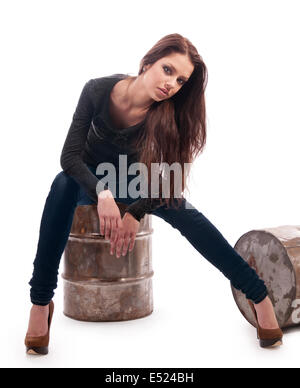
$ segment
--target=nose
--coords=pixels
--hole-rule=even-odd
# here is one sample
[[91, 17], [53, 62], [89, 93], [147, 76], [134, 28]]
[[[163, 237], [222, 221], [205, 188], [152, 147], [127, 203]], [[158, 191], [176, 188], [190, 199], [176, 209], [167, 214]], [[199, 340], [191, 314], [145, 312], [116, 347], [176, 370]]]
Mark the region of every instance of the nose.
[[169, 91], [169, 92], [176, 87], [176, 79], [172, 80], [174, 79], [170, 80], [169, 78], [168, 82], [167, 80], [164, 87]]
[[169, 82], [166, 82], [164, 86], [164, 87], [168, 92], [169, 94], [171, 92], [173, 88]]

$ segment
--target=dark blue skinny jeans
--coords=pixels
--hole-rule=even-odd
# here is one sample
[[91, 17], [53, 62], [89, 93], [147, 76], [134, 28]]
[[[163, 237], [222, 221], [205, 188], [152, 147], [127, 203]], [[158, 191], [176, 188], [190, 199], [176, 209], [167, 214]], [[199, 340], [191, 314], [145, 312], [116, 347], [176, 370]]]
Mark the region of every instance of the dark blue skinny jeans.
[[[79, 184], [62, 170], [56, 176], [52, 183], [44, 208], [41, 220], [37, 250], [32, 278], [29, 283], [31, 287], [30, 291], [31, 303], [38, 305], [47, 305], [54, 296], [54, 290], [57, 286], [59, 264], [67, 242], [71, 228], [76, 205], [85, 205], [94, 203]], [[185, 199], [180, 209], [172, 208], [166, 209], [166, 204], [150, 213], [163, 219], [176, 229], [193, 245], [196, 250], [227, 277], [235, 288], [242, 291], [246, 297], [256, 303], [262, 301], [268, 294], [264, 281], [260, 279], [254, 269], [249, 266], [208, 219]], [[127, 196], [127, 198], [115, 197], [116, 201], [129, 204], [137, 200]], [[96, 176], [96, 167], [87, 166]], [[99, 180], [103, 176], [97, 176]], [[118, 196], [118, 184], [116, 192]]]

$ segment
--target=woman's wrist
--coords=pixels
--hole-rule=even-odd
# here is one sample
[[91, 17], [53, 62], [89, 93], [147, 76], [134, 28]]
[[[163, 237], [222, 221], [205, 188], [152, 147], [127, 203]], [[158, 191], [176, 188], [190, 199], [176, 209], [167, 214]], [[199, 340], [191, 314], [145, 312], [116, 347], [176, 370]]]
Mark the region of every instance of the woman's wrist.
[[112, 192], [108, 189], [106, 190], [101, 191], [98, 195], [98, 200], [100, 199], [109, 198], [113, 198], [113, 196]]

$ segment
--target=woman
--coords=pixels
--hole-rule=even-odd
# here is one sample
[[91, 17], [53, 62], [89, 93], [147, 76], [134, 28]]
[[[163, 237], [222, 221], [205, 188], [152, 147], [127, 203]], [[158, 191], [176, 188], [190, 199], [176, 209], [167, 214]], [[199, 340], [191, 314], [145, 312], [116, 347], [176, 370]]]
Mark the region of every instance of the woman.
[[[129, 165], [136, 162], [144, 163], [150, 171], [152, 163], [179, 163], [182, 168], [181, 181], [185, 190], [186, 182], [184, 163], [190, 164], [203, 149], [206, 141], [206, 118], [204, 93], [207, 81], [207, 71], [204, 62], [190, 41], [178, 34], [170, 34], [160, 39], [141, 61], [138, 76], [119, 74], [93, 79], [86, 83], [81, 93], [61, 155], [62, 170], [53, 181], [45, 204], [40, 227], [40, 234], [32, 278], [29, 283], [31, 287], [30, 296], [33, 304], [25, 341], [28, 353], [46, 354], [48, 350], [49, 332], [54, 306], [52, 299], [56, 288], [59, 263], [68, 238], [76, 205], [97, 203], [100, 225], [100, 232], [111, 243], [111, 254], [116, 254], [117, 258], [132, 250], [140, 219], [147, 213], [161, 217], [180, 232], [198, 251], [228, 278], [233, 286], [245, 294], [257, 319], [257, 332], [261, 347], [281, 345], [282, 335], [264, 282], [230, 245], [211, 222], [182, 196], [176, 200], [174, 194], [174, 175], [171, 180], [170, 198], [162, 198], [161, 190], [162, 174], [159, 184], [159, 196], [133, 198], [129, 196], [120, 198], [112, 194], [111, 186], [105, 185], [103, 170], [100, 174], [96, 167], [107, 161], [115, 166], [118, 175], [117, 184], [126, 177], [117, 167], [118, 155], [127, 155]], [[122, 220], [115, 199], [129, 205]], [[152, 188], [151, 175], [147, 187]]]

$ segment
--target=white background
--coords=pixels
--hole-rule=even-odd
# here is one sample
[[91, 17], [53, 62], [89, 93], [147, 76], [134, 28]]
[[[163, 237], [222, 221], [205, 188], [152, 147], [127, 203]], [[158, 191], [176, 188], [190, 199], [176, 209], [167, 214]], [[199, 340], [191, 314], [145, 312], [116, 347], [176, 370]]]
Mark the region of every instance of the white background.
[[300, 328], [286, 331], [283, 346], [272, 350], [259, 348], [255, 329], [242, 316], [233, 299], [229, 281], [191, 246], [178, 231], [162, 220], [153, 216], [153, 265], [154, 311], [150, 316], [133, 321], [109, 323], [83, 323], [63, 316], [63, 295], [61, 278], [54, 298], [55, 310], [51, 331], [50, 352], [47, 357], [31, 357], [25, 354], [24, 340], [30, 311], [29, 284], [37, 243], [41, 216], [45, 200], [54, 177], [61, 169], [59, 161], [61, 151], [82, 87], [89, 79], [117, 73], [137, 75], [139, 62], [145, 53], [163, 36], [177, 32], [191, 40], [208, 66], [207, 107], [207, 145], [204, 152], [194, 163], [188, 199], [215, 225], [233, 246], [241, 235], [253, 229], [300, 224], [299, 199], [299, 111], [300, 69], [299, 38], [299, 1], [236, 0], [216, 1], [109, 1], [18, 1], [0, 2], [1, 50], [1, 192], [1, 344], [0, 365], [9, 367], [299, 367]]

